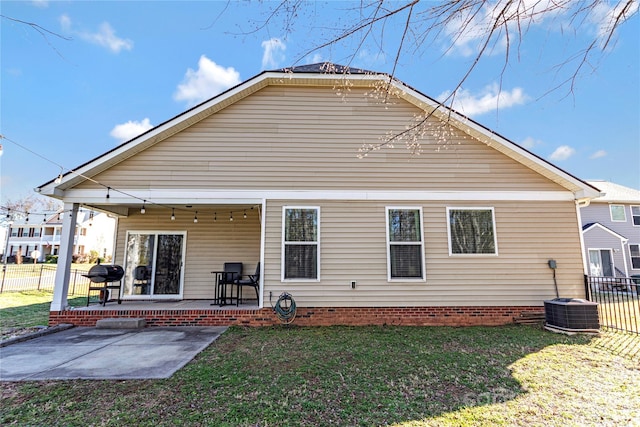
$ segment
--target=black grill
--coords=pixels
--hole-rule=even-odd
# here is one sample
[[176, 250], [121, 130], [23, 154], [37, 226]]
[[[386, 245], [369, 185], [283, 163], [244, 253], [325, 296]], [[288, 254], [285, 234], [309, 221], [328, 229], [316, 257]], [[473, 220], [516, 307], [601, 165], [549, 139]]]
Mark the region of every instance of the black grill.
[[[116, 301], [120, 304], [122, 293], [121, 280], [124, 275], [124, 271], [122, 267], [118, 265], [107, 265], [99, 264], [92, 267], [85, 276], [92, 282], [97, 284], [89, 287], [87, 298], [87, 307], [90, 303], [93, 290], [99, 292], [99, 302], [104, 306], [109, 301], [115, 301], [109, 297], [112, 290], [118, 289], [118, 297]], [[119, 282], [116, 284], [109, 284], [112, 282]]]
[[96, 283], [113, 282], [121, 280], [124, 274], [124, 271], [122, 267], [118, 265], [107, 265], [99, 264], [92, 267], [85, 276], [89, 278], [92, 282]]

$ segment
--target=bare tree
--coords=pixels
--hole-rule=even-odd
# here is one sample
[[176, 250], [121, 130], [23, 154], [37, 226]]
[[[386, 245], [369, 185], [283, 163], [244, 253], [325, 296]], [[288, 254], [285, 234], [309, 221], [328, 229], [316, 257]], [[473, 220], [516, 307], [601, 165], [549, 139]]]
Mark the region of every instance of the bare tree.
[[[500, 89], [509, 64], [520, 59], [520, 46], [532, 28], [544, 22], [551, 23], [557, 27], [564, 37], [572, 37], [588, 26], [596, 26], [592, 37], [587, 37], [585, 42], [553, 67], [559, 82], [549, 86], [547, 93], [562, 89], [567, 91], [566, 95], [573, 94], [576, 82], [584, 72], [593, 70], [615, 42], [615, 35], [619, 28], [638, 12], [638, 0], [446, 0], [435, 2], [413, 0], [397, 1], [375, 0], [362, 0], [332, 22], [324, 22], [322, 31], [317, 32], [326, 38], [303, 52], [297, 59], [297, 64], [317, 53], [324, 52], [347, 41], [353, 46], [345, 61], [349, 66], [366, 46], [373, 46], [386, 54], [387, 41], [393, 38], [391, 57], [393, 62], [387, 85], [376, 90], [385, 93], [384, 100], [389, 97], [397, 69], [408, 58], [420, 57], [429, 49], [440, 51], [446, 55], [462, 47], [473, 53], [468, 66], [457, 79], [455, 86], [440, 104], [452, 107], [458, 93], [483, 60], [490, 56], [502, 55], [500, 74]], [[285, 35], [293, 31], [296, 18], [315, 5], [305, 0], [285, 0], [273, 4], [264, 2], [271, 7], [264, 22], [255, 27], [253, 31], [259, 31], [274, 25], [281, 26], [280, 33]], [[362, 147], [361, 156], [402, 139], [413, 154], [420, 151], [419, 136], [423, 134], [432, 114], [428, 112], [411, 123], [405, 131], [384, 136], [380, 144]], [[444, 128], [438, 132], [449, 132]]]
[[47, 216], [53, 214], [62, 207], [61, 203], [58, 200], [50, 198], [46, 198], [35, 194], [31, 194], [14, 200], [8, 198], [2, 205], [2, 220], [7, 220], [24, 219], [29, 216], [38, 214], [43, 216], [43, 218], [37, 218], [38, 221], [43, 220], [45, 215]]
[[51, 36], [67, 41], [73, 40], [69, 37], [66, 37], [60, 34], [43, 27], [36, 23], [32, 22], [26, 21], [12, 17], [6, 15], [0, 14], [0, 18], [18, 24], [23, 25], [33, 30], [39, 34], [44, 40], [47, 45], [53, 50], [62, 58], [64, 58], [62, 54], [58, 50], [51, 41], [50, 38]]

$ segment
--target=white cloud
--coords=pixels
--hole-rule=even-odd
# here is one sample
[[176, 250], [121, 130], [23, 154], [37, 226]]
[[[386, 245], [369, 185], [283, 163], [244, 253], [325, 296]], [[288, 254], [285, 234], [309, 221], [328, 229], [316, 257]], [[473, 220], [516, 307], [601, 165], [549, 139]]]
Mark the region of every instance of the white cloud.
[[537, 140], [531, 137], [527, 137], [522, 141], [520, 143], [521, 146], [526, 149], [530, 150], [539, 145], [543, 145], [543, 141], [539, 140]]
[[224, 68], [209, 59], [203, 54], [198, 61], [198, 69], [196, 70], [189, 68], [186, 73], [183, 82], [178, 85], [174, 98], [177, 101], [186, 101], [188, 104], [193, 105], [208, 99], [218, 94], [227, 89], [240, 83], [240, 74], [232, 67]]
[[65, 14], [64, 14], [59, 17], [60, 24], [61, 26], [64, 31], [70, 31], [71, 29], [71, 20], [69, 16]]
[[386, 59], [384, 52], [380, 51], [374, 53], [366, 49], [362, 49], [358, 54], [358, 59], [365, 64], [370, 65], [375, 65], [384, 63]]
[[117, 125], [111, 130], [110, 135], [115, 138], [120, 142], [124, 142], [129, 140], [139, 135], [152, 128], [153, 126], [150, 122], [150, 118], [145, 118], [141, 121], [129, 121], [125, 123]]
[[601, 158], [607, 156], [608, 153], [604, 150], [598, 150], [590, 156], [590, 159], [596, 159]]
[[566, 160], [572, 156], [576, 153], [575, 149], [571, 147], [566, 145], [562, 145], [557, 148], [549, 157], [550, 160], [555, 161], [561, 161]]
[[131, 50], [133, 47], [133, 41], [126, 39], [122, 39], [116, 36], [115, 32], [108, 22], [105, 22], [100, 25], [98, 32], [92, 33], [79, 33], [80, 37], [90, 42], [107, 48], [113, 52], [118, 53], [122, 50]]
[[[509, 91], [501, 90], [497, 84], [493, 84], [486, 87], [476, 95], [467, 90], [459, 90], [455, 97], [452, 105], [453, 109], [467, 116], [474, 116], [483, 114], [498, 109], [503, 109], [524, 104], [529, 98], [524, 92], [522, 88], [517, 87]], [[437, 98], [441, 101], [445, 101], [451, 94], [450, 90], [440, 94]]]
[[61, 26], [63, 30], [77, 35], [82, 39], [90, 43], [104, 47], [113, 52], [118, 53], [122, 50], [132, 50], [134, 43], [129, 39], [123, 39], [116, 36], [115, 31], [108, 22], [103, 22], [99, 27], [98, 32], [77, 31], [72, 29], [72, 23], [71, 18], [64, 13], [59, 19]]
[[[640, 6], [636, 0], [636, 2], [628, 3], [625, 1], [621, 1], [616, 3], [613, 7], [607, 3], [600, 2], [593, 6], [589, 18], [592, 24], [596, 27], [595, 31], [603, 47], [614, 27], [623, 23], [629, 18], [635, 15], [638, 11]], [[622, 13], [627, 6], [629, 9], [624, 13]]]
[[265, 69], [268, 67], [271, 68], [277, 68], [284, 61], [285, 57], [284, 51], [286, 50], [286, 45], [278, 38], [272, 38], [268, 40], [263, 41], [261, 45], [264, 50], [262, 61], [262, 68]]
[[35, 6], [41, 8], [47, 8], [49, 5], [49, 1], [47, 0], [32, 0], [31, 4], [32, 3]]
[[318, 63], [325, 62], [325, 61], [320, 53], [316, 53], [311, 56], [307, 57], [307, 64], [314, 64]]

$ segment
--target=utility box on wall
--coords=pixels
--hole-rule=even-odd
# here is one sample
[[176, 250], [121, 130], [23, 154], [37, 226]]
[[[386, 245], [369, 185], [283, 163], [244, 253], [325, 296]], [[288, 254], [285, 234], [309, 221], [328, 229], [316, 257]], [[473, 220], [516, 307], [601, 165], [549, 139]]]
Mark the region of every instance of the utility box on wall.
[[581, 299], [563, 298], [554, 298], [556, 299], [544, 301], [545, 311], [545, 321], [548, 326], [570, 331], [590, 331], [599, 329], [598, 305], [597, 303]]

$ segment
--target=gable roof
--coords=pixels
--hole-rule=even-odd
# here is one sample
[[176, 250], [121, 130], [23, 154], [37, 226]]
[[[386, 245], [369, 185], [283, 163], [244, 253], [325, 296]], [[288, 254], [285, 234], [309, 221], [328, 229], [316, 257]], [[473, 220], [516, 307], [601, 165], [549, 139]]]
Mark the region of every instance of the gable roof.
[[640, 204], [640, 190], [635, 189], [606, 181], [586, 181], [591, 185], [601, 190], [605, 195], [593, 200], [593, 202], [604, 203], [621, 203]]
[[269, 85], [332, 87], [340, 83], [339, 79], [347, 80], [350, 86], [371, 87], [377, 82], [383, 82], [389, 84], [395, 95], [439, 119], [449, 123], [476, 139], [520, 163], [573, 193], [576, 200], [589, 199], [600, 196], [598, 189], [550, 163], [475, 121], [447, 107], [387, 74], [381, 73], [329, 63], [320, 63], [263, 72], [236, 86], [212, 98], [197, 105], [130, 140], [66, 173], [58, 183], [55, 178], [35, 189], [42, 194], [64, 199], [64, 191], [69, 189], [132, 156], [208, 117]]
[[593, 222], [595, 223], [591, 223], [585, 224], [582, 228], [582, 230], [583, 234], [596, 228], [599, 228], [609, 233], [618, 238], [622, 241], [628, 241], [628, 238], [625, 237], [605, 226], [597, 222]]

